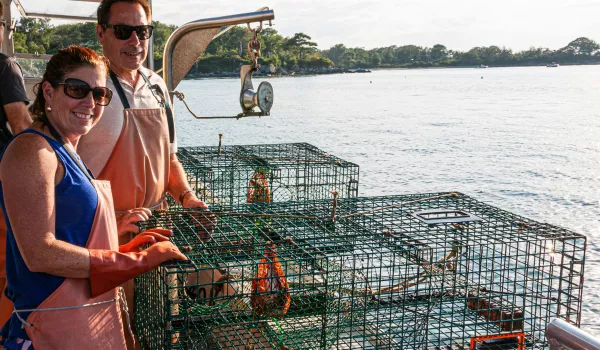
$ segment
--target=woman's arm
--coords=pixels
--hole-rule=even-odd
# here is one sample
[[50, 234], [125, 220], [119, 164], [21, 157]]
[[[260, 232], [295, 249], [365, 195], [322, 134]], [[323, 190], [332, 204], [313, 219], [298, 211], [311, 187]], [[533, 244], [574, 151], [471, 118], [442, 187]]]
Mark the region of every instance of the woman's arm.
[[55, 186], [64, 178], [64, 168], [59, 162], [54, 151], [44, 138], [38, 135], [26, 134], [19, 137], [10, 144], [0, 164], [0, 176], [6, 209], [19, 250], [28, 268], [34, 272], [41, 272], [65, 277], [78, 278], [88, 278], [90, 273], [90, 257], [88, 249], [55, 239]]

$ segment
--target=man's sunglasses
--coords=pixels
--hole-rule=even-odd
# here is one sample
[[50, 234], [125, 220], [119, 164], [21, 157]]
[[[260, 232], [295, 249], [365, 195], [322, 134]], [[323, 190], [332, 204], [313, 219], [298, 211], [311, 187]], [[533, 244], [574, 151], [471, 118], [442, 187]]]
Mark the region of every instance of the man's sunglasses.
[[75, 99], [83, 99], [88, 96], [89, 93], [92, 92], [93, 99], [97, 105], [105, 106], [109, 104], [112, 98], [112, 92], [109, 88], [105, 87], [98, 87], [92, 88], [85, 82], [81, 80], [73, 78], [67, 78], [64, 83], [59, 83], [56, 85], [64, 85], [64, 93], [68, 96]]
[[102, 24], [103, 29], [109, 28], [113, 28], [114, 34], [117, 39], [122, 40], [128, 40], [131, 36], [132, 32], [135, 31], [137, 36], [139, 40], [147, 40], [152, 36], [153, 28], [155, 28], [151, 25], [130, 26], [128, 25], [120, 25]]
[[6, 20], [4, 20], [0, 19], [0, 26], [2, 26], [7, 27], [8, 23]]

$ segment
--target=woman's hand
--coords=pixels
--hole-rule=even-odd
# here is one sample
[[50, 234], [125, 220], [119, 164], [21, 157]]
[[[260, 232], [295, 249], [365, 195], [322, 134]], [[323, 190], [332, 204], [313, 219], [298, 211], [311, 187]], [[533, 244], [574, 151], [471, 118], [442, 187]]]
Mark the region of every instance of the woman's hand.
[[134, 237], [131, 241], [119, 247], [119, 252], [124, 253], [139, 252], [143, 246], [148, 244], [152, 245], [158, 242], [162, 242], [169, 241], [168, 237], [172, 237], [172, 231], [165, 229], [155, 228], [143, 232]]
[[151, 211], [146, 208], [136, 208], [127, 211], [123, 214], [117, 219], [117, 223], [118, 235], [121, 236], [126, 233], [132, 232], [133, 233], [139, 233], [139, 227], [135, 224], [140, 221], [144, 221], [148, 219], [151, 215]]

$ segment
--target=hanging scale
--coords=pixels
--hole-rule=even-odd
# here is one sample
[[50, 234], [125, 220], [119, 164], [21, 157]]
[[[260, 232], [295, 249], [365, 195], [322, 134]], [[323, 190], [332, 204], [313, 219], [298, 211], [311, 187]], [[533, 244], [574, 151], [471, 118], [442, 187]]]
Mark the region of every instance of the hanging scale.
[[[255, 92], [252, 81], [252, 74], [260, 69], [260, 65], [257, 60], [261, 55], [261, 43], [258, 38], [258, 34], [262, 29], [262, 21], [257, 29], [251, 29], [248, 23], [248, 29], [253, 33], [253, 37], [248, 44], [249, 53], [252, 61], [252, 65], [243, 65], [240, 72], [241, 84], [240, 103], [244, 116], [269, 116], [271, 108], [273, 104], [273, 89], [270, 83], [266, 82], [261, 82]], [[254, 112], [254, 107], [258, 107], [260, 111]]]
[[[258, 36], [262, 29], [262, 21], [257, 29], [251, 29], [249, 22], [248, 29], [253, 33], [253, 37], [248, 44], [249, 54], [252, 61], [250, 65], [243, 65], [240, 70], [241, 88], [239, 100], [242, 112], [235, 116], [218, 116], [208, 117], [198, 116], [193, 113], [185, 101], [185, 94], [173, 90], [172, 94], [184, 103], [189, 112], [197, 119], [214, 119], [233, 118], [237, 119], [245, 117], [256, 117], [269, 116], [273, 103], [273, 89], [271, 84], [267, 82], [261, 82], [256, 90], [254, 90], [252, 79], [252, 74], [260, 69], [260, 65], [257, 60], [261, 55], [261, 43]], [[258, 107], [259, 111], [254, 111], [255, 107]]]

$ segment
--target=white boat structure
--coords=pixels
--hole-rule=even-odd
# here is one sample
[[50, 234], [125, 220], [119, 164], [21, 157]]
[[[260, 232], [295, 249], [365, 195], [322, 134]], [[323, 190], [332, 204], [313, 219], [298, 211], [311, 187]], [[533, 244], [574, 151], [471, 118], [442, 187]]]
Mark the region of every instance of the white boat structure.
[[546, 67], [556, 68], [560, 66], [558, 63], [554, 62], [551, 63], [546, 65]]

